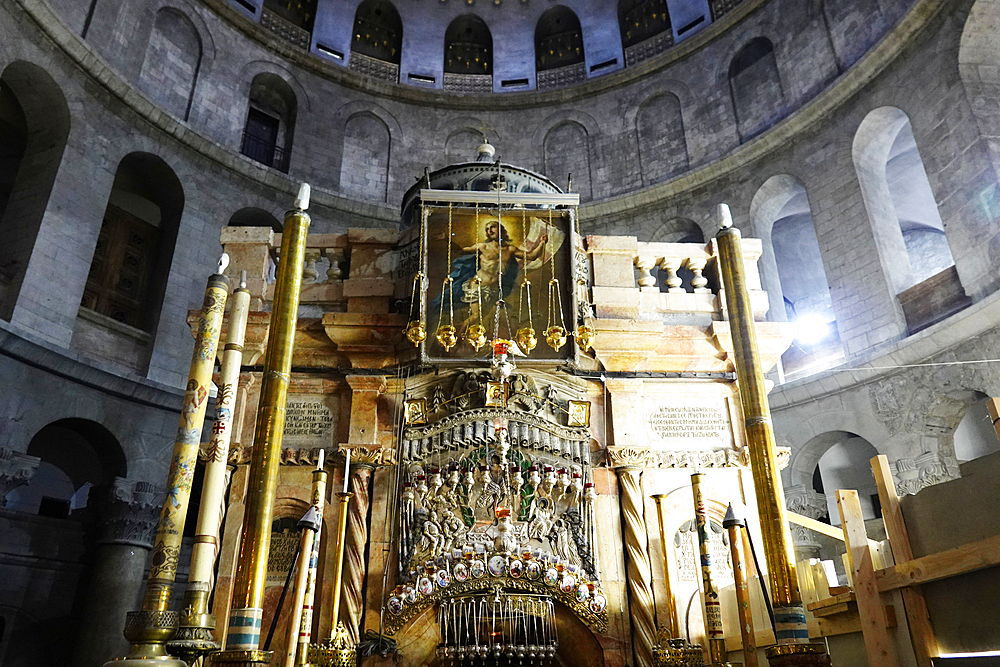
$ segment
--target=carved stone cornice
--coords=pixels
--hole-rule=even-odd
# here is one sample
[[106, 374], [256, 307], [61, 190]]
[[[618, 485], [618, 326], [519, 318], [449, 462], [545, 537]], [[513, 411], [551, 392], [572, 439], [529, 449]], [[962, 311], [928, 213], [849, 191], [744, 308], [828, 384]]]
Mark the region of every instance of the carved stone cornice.
[[11, 491], [21, 486], [28, 484], [36, 472], [41, 460], [40, 458], [14, 451], [0, 446], [0, 509], [6, 505], [6, 495]]
[[646, 468], [650, 467], [653, 460], [652, 451], [647, 447], [621, 446], [610, 446], [607, 448], [610, 465], [616, 469], [641, 468]]
[[161, 494], [153, 484], [140, 481], [136, 482], [121, 478], [116, 478], [111, 484], [91, 490], [91, 504], [96, 508], [97, 544], [121, 544], [151, 549], [160, 514]]

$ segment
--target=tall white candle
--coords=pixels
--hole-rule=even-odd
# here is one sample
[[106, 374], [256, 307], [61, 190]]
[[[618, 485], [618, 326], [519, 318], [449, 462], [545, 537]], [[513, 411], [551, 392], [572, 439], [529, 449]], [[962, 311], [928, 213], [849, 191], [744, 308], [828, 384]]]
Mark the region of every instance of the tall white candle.
[[345, 449], [345, 464], [344, 481], [344, 485], [343, 492], [346, 493], [348, 492], [349, 477], [351, 449]]

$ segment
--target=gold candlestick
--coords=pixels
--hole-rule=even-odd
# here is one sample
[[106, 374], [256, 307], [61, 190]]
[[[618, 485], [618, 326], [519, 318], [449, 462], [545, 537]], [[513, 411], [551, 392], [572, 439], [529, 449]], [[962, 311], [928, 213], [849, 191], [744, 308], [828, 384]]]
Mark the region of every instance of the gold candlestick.
[[748, 290], [739, 230], [733, 227], [729, 207], [722, 203], [718, 210], [720, 229], [716, 236], [719, 260], [734, 348], [734, 356], [744, 421], [744, 428], [754, 484], [776, 624], [776, 637], [778, 644], [798, 645], [768, 652], [768, 657], [774, 665], [807, 663], [797, 662], [805, 655], [815, 655], [813, 664], [829, 664], [829, 658], [823, 649], [809, 643], [808, 630], [795, 570], [793, 547], [784, 504], [784, 496], [776, 454], [776, 448], [763, 374], [760, 363], [752, 307]]
[[116, 665], [141, 664], [153, 659], [158, 666], [183, 667], [185, 662], [168, 657], [165, 644], [177, 633], [179, 621], [178, 614], [169, 608], [198, 453], [225, 306], [230, 282], [222, 273], [230, 260], [224, 253], [217, 272], [208, 280], [181, 412], [180, 422], [167, 481], [167, 494], [161, 511], [144, 598], [141, 610], [128, 613], [124, 633], [132, 645], [125, 660], [111, 661]]
[[703, 474], [697, 472], [691, 475], [696, 528], [698, 538], [704, 597], [705, 622], [711, 665], [728, 665], [722, 616], [721, 603], [719, 592], [714, 583], [711, 566], [711, 546], [709, 540], [709, 526], [703, 491], [701, 487]]
[[[338, 522], [337, 554], [334, 565], [334, 594], [332, 614], [334, 629], [329, 639], [325, 644], [311, 645], [308, 652], [308, 662], [317, 667], [353, 667], [356, 662], [356, 648], [345, 625], [338, 620], [341, 591], [343, 558], [346, 540], [346, 531], [349, 499], [355, 494], [346, 491], [336, 494], [340, 500], [340, 510]], [[350, 471], [345, 470], [345, 480]]]
[[214, 567], [219, 548], [220, 525], [225, 511], [225, 498], [229, 445], [231, 440], [233, 411], [243, 355], [243, 346], [249, 310], [250, 295], [246, 288], [246, 271], [241, 274], [240, 287], [234, 291], [228, 322], [228, 330], [222, 358], [219, 387], [216, 404], [216, 420], [213, 424], [192, 553], [188, 586], [185, 593], [178, 634], [169, 644], [170, 651], [191, 663], [200, 655], [220, 648], [214, 638], [215, 618], [209, 611], [208, 604], [213, 582]]
[[308, 646], [311, 635], [312, 616], [315, 582], [328, 475], [323, 468], [325, 451], [320, 449], [319, 461], [312, 475], [312, 508], [316, 511], [316, 530], [303, 529], [301, 536], [299, 564], [295, 584], [292, 611], [289, 619], [283, 667], [306, 664]]
[[734, 586], [736, 595], [744, 657], [744, 666], [749, 667], [758, 667], [758, 662], [752, 613], [750, 606], [745, 554], [743, 550], [743, 531], [745, 527], [745, 520], [736, 517], [732, 504], [730, 504], [722, 527], [728, 531], [734, 578]]
[[275, 501], [288, 391], [307, 236], [310, 219], [306, 211], [309, 201], [309, 185], [302, 184], [294, 208], [286, 214], [266, 352], [246, 496], [247, 500], [232, 590], [232, 602], [225, 651], [210, 655], [211, 664], [269, 664], [271, 652], [259, 650], [263, 598], [270, 538], [270, 525]]
[[676, 603], [672, 589], [670, 578], [666, 537], [664, 531], [664, 523], [662, 501], [667, 494], [654, 494], [652, 497], [656, 504], [659, 528], [664, 577], [664, 585], [667, 608], [667, 621], [664, 628], [671, 638], [680, 638], [680, 626]]

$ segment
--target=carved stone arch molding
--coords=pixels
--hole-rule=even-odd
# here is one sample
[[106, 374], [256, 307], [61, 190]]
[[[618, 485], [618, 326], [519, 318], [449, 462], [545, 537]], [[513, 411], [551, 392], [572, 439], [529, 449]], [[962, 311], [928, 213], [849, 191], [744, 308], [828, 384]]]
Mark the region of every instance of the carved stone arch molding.
[[538, 164], [544, 164], [544, 141], [547, 134], [553, 129], [567, 122], [574, 122], [583, 127], [588, 136], [588, 141], [592, 142], [603, 134], [600, 124], [594, 117], [580, 110], [566, 109], [554, 113], [545, 118], [538, 126], [532, 136], [531, 145], [536, 147], [538, 152], [535, 156]]

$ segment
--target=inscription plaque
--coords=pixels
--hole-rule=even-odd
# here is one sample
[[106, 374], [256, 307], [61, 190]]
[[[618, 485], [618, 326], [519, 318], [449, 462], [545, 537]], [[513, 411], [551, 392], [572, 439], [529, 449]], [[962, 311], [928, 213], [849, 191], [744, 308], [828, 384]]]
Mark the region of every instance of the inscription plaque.
[[311, 441], [329, 436], [332, 430], [334, 421], [332, 410], [323, 402], [312, 400], [288, 400], [286, 408], [286, 419], [284, 431], [284, 436], [288, 438]]
[[707, 446], [731, 446], [732, 440], [729, 414], [725, 401], [713, 404], [687, 405], [659, 405], [648, 414], [648, 426], [654, 440], [668, 441], [674, 445], [686, 448], [699, 448]]

